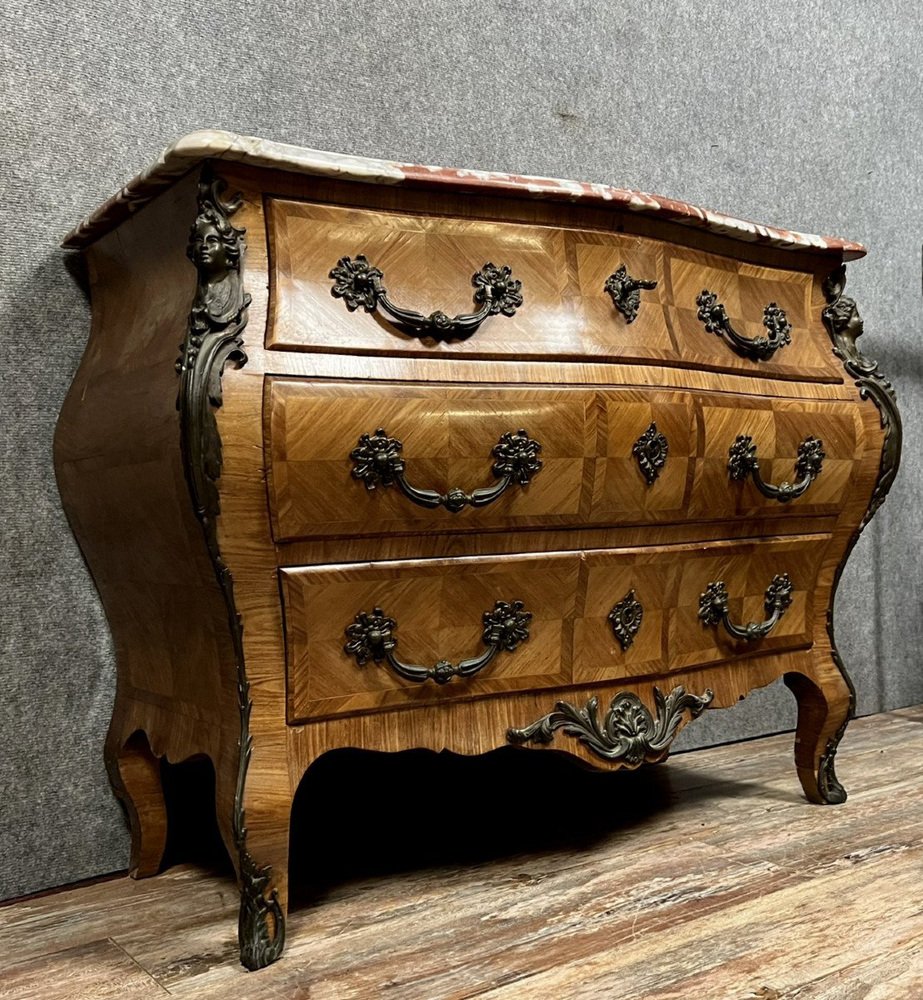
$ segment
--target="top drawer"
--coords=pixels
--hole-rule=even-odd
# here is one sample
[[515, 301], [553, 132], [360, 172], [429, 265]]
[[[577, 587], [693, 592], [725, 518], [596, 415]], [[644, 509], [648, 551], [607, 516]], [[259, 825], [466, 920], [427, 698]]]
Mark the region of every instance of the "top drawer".
[[[266, 342], [269, 348], [502, 359], [603, 360], [664, 363], [778, 378], [839, 382], [843, 378], [820, 322], [821, 301], [812, 302], [812, 274], [761, 267], [655, 240], [617, 233], [443, 216], [436, 217], [276, 198], [267, 201], [274, 303]], [[453, 317], [478, 310], [473, 278], [487, 263], [510, 268], [512, 280], [520, 282], [522, 303], [511, 302], [508, 314], [489, 315], [473, 332], [432, 334], [390, 317], [379, 298], [375, 304], [361, 275], [356, 295], [334, 296], [331, 272], [346, 257], [354, 264], [360, 254], [379, 271], [388, 302], [426, 317], [438, 311]], [[636, 317], [630, 304], [621, 312], [606, 288], [608, 278], [624, 266], [629, 277], [657, 284], [635, 294]], [[774, 315], [789, 341], [767, 355], [745, 345], [769, 337]]]

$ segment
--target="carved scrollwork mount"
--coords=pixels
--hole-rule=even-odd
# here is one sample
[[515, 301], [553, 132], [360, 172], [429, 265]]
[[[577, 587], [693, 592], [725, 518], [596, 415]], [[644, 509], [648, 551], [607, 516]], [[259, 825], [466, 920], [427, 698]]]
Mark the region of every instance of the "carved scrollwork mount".
[[182, 462], [193, 508], [203, 530], [207, 550], [227, 610], [231, 643], [236, 664], [239, 723], [239, 752], [231, 824], [237, 858], [241, 902], [238, 926], [240, 961], [249, 970], [261, 969], [279, 958], [285, 943], [285, 921], [271, 866], [257, 862], [248, 845], [244, 796], [252, 749], [250, 722], [252, 703], [243, 646], [241, 619], [236, 606], [233, 577], [220, 551], [216, 521], [220, 511], [218, 486], [222, 465], [222, 445], [214, 411], [223, 403], [222, 376], [227, 365], [240, 369], [247, 361], [243, 338], [251, 296], [244, 291], [242, 275], [245, 229], [234, 226], [229, 219], [242, 206], [242, 197], [222, 198], [225, 184], [206, 164], [200, 177], [196, 213], [186, 252], [197, 272], [197, 284], [184, 341], [174, 367], [179, 375], [178, 408]]

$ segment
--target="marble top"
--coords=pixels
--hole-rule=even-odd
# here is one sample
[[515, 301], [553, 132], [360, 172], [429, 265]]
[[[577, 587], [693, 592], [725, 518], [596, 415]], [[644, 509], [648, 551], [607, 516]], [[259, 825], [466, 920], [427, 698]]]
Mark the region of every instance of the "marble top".
[[124, 220], [203, 159], [217, 159], [317, 176], [331, 176], [347, 180], [396, 185], [409, 182], [438, 189], [485, 193], [506, 191], [519, 197], [532, 197], [557, 201], [577, 201], [647, 214], [664, 220], [746, 242], [765, 245], [796, 252], [829, 253], [838, 260], [852, 260], [864, 256], [867, 250], [861, 244], [833, 237], [806, 234], [751, 222], [673, 199], [600, 184], [472, 170], [417, 165], [337, 154], [216, 130], [202, 130], [187, 134], [165, 149], [158, 160], [78, 224], [62, 241], [65, 248], [83, 248]]

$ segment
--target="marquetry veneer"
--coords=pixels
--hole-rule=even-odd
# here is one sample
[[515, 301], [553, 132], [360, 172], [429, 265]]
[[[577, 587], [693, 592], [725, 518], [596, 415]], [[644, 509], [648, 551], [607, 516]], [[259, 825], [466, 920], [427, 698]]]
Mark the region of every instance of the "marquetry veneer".
[[419, 167], [342, 157], [209, 131], [188, 136], [72, 232], [65, 245], [86, 250], [94, 310], [90, 342], [59, 419], [54, 453], [62, 498], [105, 605], [118, 659], [118, 689], [105, 760], [131, 820], [133, 875], [153, 875], [161, 864], [167, 825], [158, 763], [205, 755], [215, 766], [218, 822], [240, 878], [240, 958], [252, 970], [277, 959], [285, 942], [290, 806], [307, 767], [328, 749], [430, 747], [475, 755], [504, 745], [550, 746], [601, 766], [632, 767], [664, 759], [679, 727], [708, 707], [728, 707], [754, 689], [782, 677], [799, 700], [795, 761], [807, 797], [815, 803], [845, 800], [832, 763], [855, 699], [832, 639], [832, 605], [839, 575], [859, 532], [883, 500], [899, 465], [900, 423], [891, 387], [855, 346], [862, 320], [845, 290], [844, 263], [865, 253], [857, 244], [757, 226], [669, 200], [594, 185]]

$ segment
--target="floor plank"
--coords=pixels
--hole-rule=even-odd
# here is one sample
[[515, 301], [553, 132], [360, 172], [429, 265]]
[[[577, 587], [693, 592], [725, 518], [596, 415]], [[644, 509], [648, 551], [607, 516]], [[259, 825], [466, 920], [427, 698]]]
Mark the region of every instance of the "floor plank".
[[0, 976], [0, 1000], [115, 1000], [124, 996], [140, 1000], [168, 997], [170, 993], [161, 986], [122, 949], [111, 940], [98, 940], [15, 964], [7, 964]]
[[[483, 836], [482, 850], [467, 863], [371, 870], [352, 880], [334, 878], [290, 912], [286, 956], [269, 970], [247, 975], [236, 962], [236, 889], [230, 878], [184, 864], [143, 882], [120, 879], [0, 906], [0, 999], [40, 997], [176, 996], [230, 1000], [279, 997], [288, 1000], [532, 1000], [686, 1000], [906, 1000], [923, 996], [923, 797], [923, 707], [857, 720], [849, 728], [836, 763], [851, 796], [843, 807], [813, 807], [803, 799], [793, 770], [791, 734], [678, 755], [667, 765], [610, 781], [589, 782], [583, 772], [555, 769], [526, 823], [539, 824], [554, 817], [549, 840], [526, 854], [491, 848], [491, 831], [473, 826], [464, 837]], [[377, 811], [365, 838], [402, 820]], [[577, 830], [576, 840], [556, 832], [570, 824]]]

